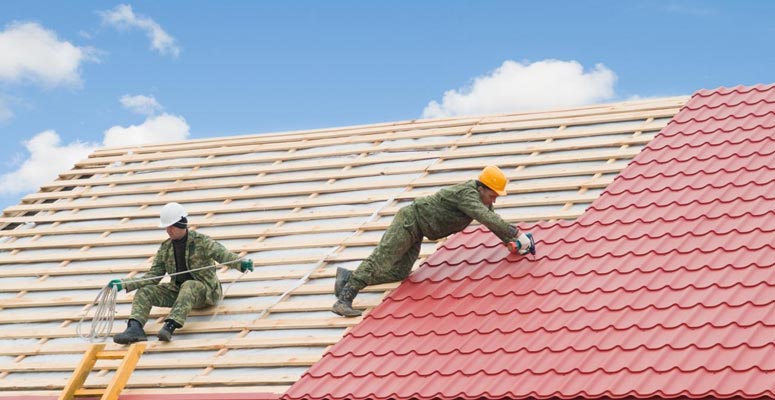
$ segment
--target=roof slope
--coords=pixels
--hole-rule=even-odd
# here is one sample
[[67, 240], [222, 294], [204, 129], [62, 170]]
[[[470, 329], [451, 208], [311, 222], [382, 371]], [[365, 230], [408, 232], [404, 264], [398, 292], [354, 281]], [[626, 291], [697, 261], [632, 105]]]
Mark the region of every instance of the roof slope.
[[[484, 164], [499, 164], [512, 181], [507, 190], [515, 194], [498, 202], [498, 211], [511, 222], [577, 218], [625, 166], [672, 118], [688, 97], [676, 97], [540, 112], [400, 122], [309, 131], [218, 138], [132, 148], [99, 150], [15, 206], [7, 208], [0, 219], [0, 397], [15, 393], [55, 391], [64, 385], [88, 344], [76, 336], [76, 325], [85, 313], [87, 325], [94, 312], [90, 303], [108, 280], [145, 273], [165, 233], [156, 226], [160, 206], [174, 200], [186, 206], [193, 227], [256, 262], [256, 271], [242, 277], [234, 270], [219, 270], [226, 297], [220, 307], [194, 311], [169, 345], [152, 340], [128, 383], [127, 394], [166, 393], [192, 395], [233, 393], [284, 392], [350, 327], [361, 321], [332, 315], [334, 273], [337, 267], [353, 268], [370, 253], [399, 208], [444, 186], [475, 177]], [[357, 308], [373, 307], [397, 284], [369, 287], [356, 300]], [[133, 294], [119, 293], [114, 333], [122, 330], [129, 312]], [[145, 330], [154, 335], [168, 310], [155, 308]], [[116, 363], [108, 364], [86, 384], [96, 386], [110, 378]], [[420, 262], [435, 250], [437, 241], [423, 243]]]
[[632, 162], [578, 220], [530, 227], [538, 241], [539, 256], [532, 260], [511, 255], [483, 228], [469, 229], [451, 239], [304, 375], [286, 394], [285, 398], [535, 398], [688, 396], [743, 397], [775, 396], [775, 342], [772, 334], [775, 323], [775, 210], [775, 85], [699, 91], [652, 142]]

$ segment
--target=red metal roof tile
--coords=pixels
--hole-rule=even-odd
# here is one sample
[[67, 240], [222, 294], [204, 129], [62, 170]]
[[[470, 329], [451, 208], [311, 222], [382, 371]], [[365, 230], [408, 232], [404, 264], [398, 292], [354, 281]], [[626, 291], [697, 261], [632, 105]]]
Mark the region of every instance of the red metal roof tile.
[[460, 398], [685, 397], [775, 397], [775, 344], [772, 334], [775, 323], [775, 209], [775, 84], [697, 92], [667, 127], [644, 149], [577, 221], [526, 226], [539, 241], [537, 257], [510, 256], [495, 236], [480, 227], [466, 229], [447, 242], [304, 375], [285, 395], [285, 399], [310, 398]]

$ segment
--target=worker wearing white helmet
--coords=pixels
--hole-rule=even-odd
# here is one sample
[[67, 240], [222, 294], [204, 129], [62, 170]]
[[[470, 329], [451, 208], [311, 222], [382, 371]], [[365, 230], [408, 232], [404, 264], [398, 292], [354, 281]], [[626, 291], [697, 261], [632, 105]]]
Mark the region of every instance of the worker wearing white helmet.
[[[165, 229], [169, 237], [159, 248], [149, 272], [139, 278], [117, 279], [110, 281], [109, 285], [119, 290], [124, 289], [128, 292], [139, 289], [133, 300], [132, 311], [125, 331], [116, 335], [113, 341], [117, 343], [124, 344], [147, 340], [143, 327], [153, 306], [171, 308], [164, 325], [157, 335], [160, 340], [168, 342], [176, 329], [182, 327], [191, 309], [216, 305], [221, 296], [222, 290], [215, 268], [197, 269], [218, 263], [228, 263], [233, 268], [239, 268], [242, 272], [254, 270], [252, 260], [246, 259], [236, 262], [239, 257], [214, 240], [203, 234], [188, 230], [187, 212], [180, 204], [172, 202], [165, 205], [160, 212], [159, 227]], [[158, 283], [167, 274], [173, 275], [169, 283]]]

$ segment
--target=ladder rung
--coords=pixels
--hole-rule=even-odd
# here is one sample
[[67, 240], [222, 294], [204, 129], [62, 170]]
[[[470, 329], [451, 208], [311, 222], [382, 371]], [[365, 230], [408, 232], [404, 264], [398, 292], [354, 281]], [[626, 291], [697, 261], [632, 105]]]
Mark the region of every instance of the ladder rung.
[[105, 392], [105, 388], [90, 389], [86, 389], [82, 388], [77, 390], [76, 390], [74, 394], [76, 396], [100, 396]]
[[103, 351], [97, 352], [96, 357], [96, 359], [104, 360], [105, 359], [120, 359], [124, 358], [127, 354], [127, 351], [123, 350], [116, 350], [112, 351]]

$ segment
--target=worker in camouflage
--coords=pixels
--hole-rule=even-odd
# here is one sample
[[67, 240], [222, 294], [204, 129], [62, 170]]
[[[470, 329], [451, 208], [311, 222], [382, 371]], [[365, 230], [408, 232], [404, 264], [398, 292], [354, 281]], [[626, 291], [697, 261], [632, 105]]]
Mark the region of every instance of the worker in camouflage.
[[[364, 260], [354, 272], [338, 267], [335, 285], [336, 302], [333, 307], [333, 313], [347, 317], [361, 316], [361, 312], [352, 308], [352, 301], [361, 289], [367, 286], [404, 280], [410, 273], [413, 265], [418, 258], [424, 236], [434, 241], [462, 230], [475, 219], [487, 227], [506, 244], [513, 243], [528, 243], [524, 233], [520, 233], [517, 227], [510, 225], [493, 211], [493, 204], [498, 196], [506, 194], [505, 189], [508, 181], [502, 171], [497, 167], [488, 165], [481, 173], [478, 180], [472, 180], [442, 189], [433, 195], [416, 199], [412, 204], [399, 210], [374, 251]], [[527, 248], [521, 245], [508, 247], [521, 254], [525, 254]]]
[[[169, 238], [159, 248], [149, 272], [139, 278], [115, 279], [110, 282], [109, 286], [128, 291], [138, 290], [133, 300], [131, 313], [126, 330], [114, 337], [114, 343], [125, 344], [147, 340], [143, 327], [147, 320], [153, 306], [172, 308], [157, 336], [161, 341], [169, 341], [176, 328], [182, 327], [189, 312], [193, 309], [216, 305], [221, 297], [222, 288], [217, 276], [215, 268], [195, 269], [219, 263], [226, 263], [238, 260], [238, 256], [204, 234], [187, 230], [187, 212], [178, 203], [169, 203], [162, 208], [159, 226], [165, 228]], [[253, 271], [252, 260], [246, 259], [229, 264], [233, 268], [239, 268], [242, 272]], [[172, 275], [170, 282], [158, 283], [167, 274]]]

